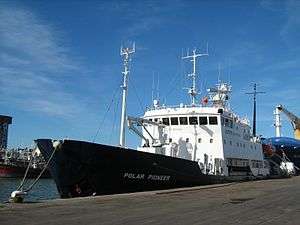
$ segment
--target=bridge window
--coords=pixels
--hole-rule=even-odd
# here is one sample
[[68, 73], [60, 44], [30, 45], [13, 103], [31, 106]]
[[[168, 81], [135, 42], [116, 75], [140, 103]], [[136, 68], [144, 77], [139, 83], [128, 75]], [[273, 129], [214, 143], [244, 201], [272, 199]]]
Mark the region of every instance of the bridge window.
[[171, 125], [178, 125], [178, 117], [171, 117]]
[[209, 117], [209, 124], [212, 125], [217, 125], [218, 124], [217, 119], [217, 117], [213, 116], [215, 117]]
[[208, 123], [207, 117], [202, 116], [200, 117], [199, 118], [199, 124], [202, 125], [207, 125]]
[[179, 117], [180, 126], [181, 125], [187, 125], [188, 124], [187, 117]]
[[152, 121], [152, 118], [150, 118], [149, 121]]
[[198, 125], [198, 121], [197, 117], [189, 117], [189, 124], [192, 125]]
[[158, 122], [158, 118], [156, 118], [155, 117], [154, 122]]
[[233, 121], [229, 119], [225, 118], [225, 126], [232, 128], [233, 128]]
[[169, 119], [170, 118], [162, 118], [162, 123], [165, 125], [169, 125], [170, 124]]

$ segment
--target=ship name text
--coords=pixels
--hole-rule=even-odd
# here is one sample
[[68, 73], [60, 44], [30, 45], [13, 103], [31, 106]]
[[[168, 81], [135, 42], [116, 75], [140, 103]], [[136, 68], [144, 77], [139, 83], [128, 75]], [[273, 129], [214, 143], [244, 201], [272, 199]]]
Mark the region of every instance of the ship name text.
[[122, 177], [130, 179], [144, 180], [147, 179], [145, 180], [161, 181], [168, 181], [170, 180], [170, 176], [166, 175], [156, 175], [150, 174], [148, 175], [144, 174], [128, 173], [124, 173], [124, 176]]

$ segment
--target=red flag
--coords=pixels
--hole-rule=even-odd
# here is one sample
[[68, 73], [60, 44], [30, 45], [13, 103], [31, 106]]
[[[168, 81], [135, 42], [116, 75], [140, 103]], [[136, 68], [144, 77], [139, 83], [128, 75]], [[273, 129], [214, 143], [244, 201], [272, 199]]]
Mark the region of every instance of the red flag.
[[206, 96], [202, 98], [201, 102], [204, 106], [205, 105], [208, 103], [208, 97]]

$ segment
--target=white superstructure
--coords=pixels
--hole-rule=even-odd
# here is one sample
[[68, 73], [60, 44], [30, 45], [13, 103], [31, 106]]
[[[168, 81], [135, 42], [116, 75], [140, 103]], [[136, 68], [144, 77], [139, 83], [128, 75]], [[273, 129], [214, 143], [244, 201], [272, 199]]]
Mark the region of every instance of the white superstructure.
[[[182, 105], [170, 107], [160, 105], [158, 100], [154, 100], [153, 106], [147, 110], [142, 118], [129, 118], [129, 126], [133, 130], [142, 138], [142, 143], [138, 150], [146, 152], [197, 161], [203, 173], [215, 175], [245, 175], [244, 173], [250, 173], [255, 176], [266, 176], [269, 172], [269, 165], [264, 159], [262, 147], [259, 138], [252, 135], [248, 119], [241, 118], [231, 111], [228, 105], [231, 90], [231, 86], [226, 83], [219, 82], [214, 88], [208, 89], [208, 97], [204, 99], [203, 104], [196, 104], [195, 99], [195, 92], [190, 92], [192, 99], [191, 105]], [[134, 127], [134, 123], [143, 127], [141, 133]], [[192, 90], [195, 90], [195, 73], [193, 73], [193, 86]], [[193, 51], [194, 59], [196, 58], [196, 51]], [[193, 67], [195, 68], [195, 59]]]

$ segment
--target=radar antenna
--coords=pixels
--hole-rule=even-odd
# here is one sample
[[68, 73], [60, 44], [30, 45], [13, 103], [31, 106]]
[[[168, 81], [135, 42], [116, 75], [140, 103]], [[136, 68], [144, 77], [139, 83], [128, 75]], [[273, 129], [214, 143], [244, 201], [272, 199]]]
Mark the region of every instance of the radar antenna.
[[123, 83], [121, 87], [122, 89], [122, 108], [121, 117], [120, 136], [120, 143], [119, 143], [121, 147], [125, 147], [125, 135], [126, 115], [127, 95], [128, 90], [128, 86], [129, 66], [129, 62], [131, 61], [130, 56], [131, 54], [135, 53], [135, 43], [133, 43], [133, 48], [131, 49], [127, 47], [128, 48], [123, 48], [121, 45], [120, 51], [120, 55], [123, 59], [124, 71], [122, 72], [123, 76]]
[[188, 76], [192, 78], [192, 87], [190, 88], [188, 88], [188, 93], [191, 97], [191, 102], [192, 106], [195, 106], [195, 102], [197, 94], [196, 83], [196, 60], [198, 57], [207, 56], [208, 56], [208, 50], [207, 48], [207, 53], [196, 53], [197, 49], [196, 48], [192, 51], [192, 55], [189, 55], [189, 53], [186, 54], [188, 55], [181, 58], [184, 59], [192, 59], [190, 60], [193, 64], [193, 69], [192, 73], [188, 74]]

